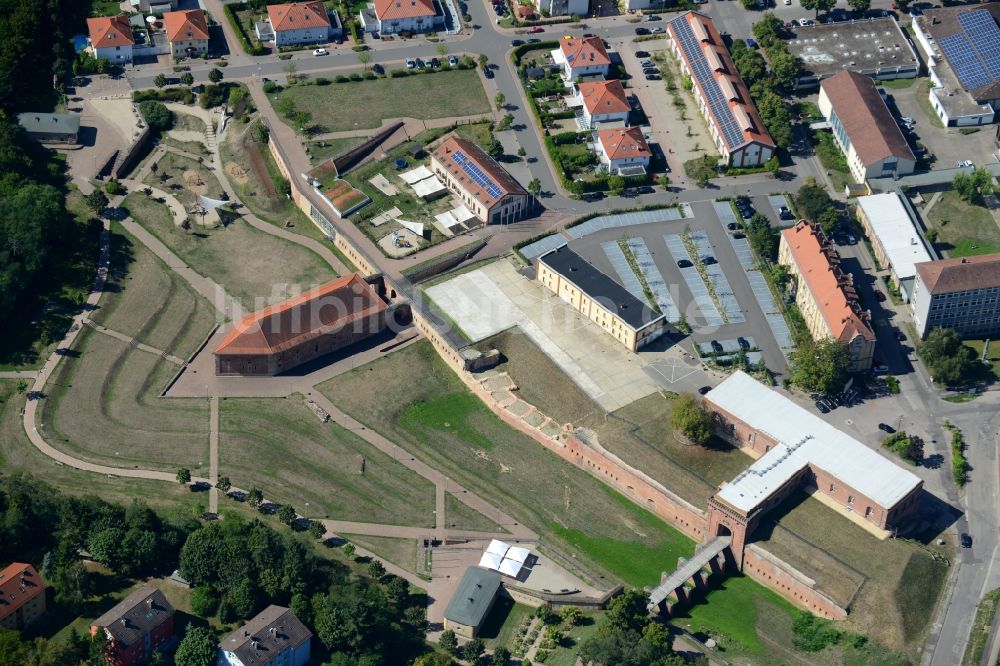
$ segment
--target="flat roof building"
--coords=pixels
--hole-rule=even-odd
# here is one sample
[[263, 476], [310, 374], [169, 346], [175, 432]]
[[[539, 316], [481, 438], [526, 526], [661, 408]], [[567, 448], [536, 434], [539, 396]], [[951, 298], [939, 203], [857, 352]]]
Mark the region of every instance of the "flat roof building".
[[444, 613], [444, 629], [453, 631], [464, 638], [475, 638], [494, 604], [501, 588], [501, 579], [498, 572], [477, 566], [470, 566], [465, 572]]
[[802, 61], [802, 73], [797, 84], [801, 88], [815, 87], [822, 80], [847, 69], [876, 79], [914, 78], [919, 74], [920, 63], [909, 41], [894, 18], [871, 18], [791, 28], [795, 36], [785, 41], [790, 52]]
[[922, 339], [932, 329], [938, 327], [954, 328], [963, 337], [981, 337], [993, 335], [1000, 331], [1000, 253], [986, 255], [930, 261], [916, 264], [916, 276], [911, 304], [914, 325]]
[[709, 533], [713, 536], [733, 534], [733, 554], [739, 552], [761, 516], [779, 504], [796, 490], [805, 489], [852, 521], [881, 536], [898, 527], [916, 506], [922, 486], [920, 478], [830, 424], [777, 391], [762, 384], [742, 371], [737, 371], [703, 397], [713, 413], [718, 432], [757, 460], [730, 482], [723, 483], [709, 502]]
[[233, 632], [219, 643], [219, 655], [218, 666], [303, 666], [310, 661], [312, 632], [287, 608], [275, 605], [270, 605], [244, 625]]
[[852, 175], [858, 183], [864, 183], [867, 179], [907, 175], [913, 172], [916, 160], [895, 120], [872, 80], [866, 76], [846, 70], [822, 81], [818, 104], [820, 111], [830, 124], [836, 142], [845, 156]]
[[432, 154], [430, 168], [448, 189], [458, 195], [464, 205], [484, 224], [505, 224], [523, 219], [534, 213], [534, 199], [499, 163], [473, 142], [452, 135], [437, 147]]
[[850, 276], [840, 270], [840, 258], [817, 225], [806, 221], [800, 221], [795, 226], [781, 231], [778, 262], [788, 268], [790, 276], [795, 280], [796, 303], [814, 340], [833, 338], [846, 346], [850, 354], [852, 373], [867, 370], [872, 366], [876, 338], [870, 326], [870, 314], [861, 308]]
[[633, 352], [667, 332], [665, 315], [655, 312], [615, 281], [592, 265], [566, 245], [538, 257], [536, 264], [536, 279], [568, 304], [600, 327]]
[[32, 565], [14, 562], [0, 571], [0, 627], [13, 630], [20, 630], [35, 622], [46, 611], [46, 585]]
[[933, 109], [946, 126], [963, 126], [989, 124], [995, 120], [995, 110], [1000, 108], [1000, 2], [987, 3], [925, 10], [922, 16], [914, 17], [912, 22], [913, 34], [927, 60], [928, 72], [933, 84], [928, 96]]
[[42, 143], [55, 143], [71, 145], [77, 144], [80, 126], [80, 116], [76, 114], [27, 112], [18, 114], [17, 119], [19, 125], [29, 138]]
[[760, 167], [772, 157], [776, 147], [761, 119], [745, 85], [738, 73], [720, 34], [711, 18], [695, 11], [688, 11], [669, 21], [667, 27], [672, 52], [680, 62], [682, 73], [691, 77], [696, 101], [709, 126], [712, 138], [726, 162], [735, 167]]
[[915, 220], [899, 194], [892, 192], [859, 197], [856, 201], [858, 217], [871, 243], [875, 255], [882, 266], [889, 269], [891, 278], [904, 300], [908, 302], [912, 293], [917, 263], [931, 261], [932, 257], [927, 248]]

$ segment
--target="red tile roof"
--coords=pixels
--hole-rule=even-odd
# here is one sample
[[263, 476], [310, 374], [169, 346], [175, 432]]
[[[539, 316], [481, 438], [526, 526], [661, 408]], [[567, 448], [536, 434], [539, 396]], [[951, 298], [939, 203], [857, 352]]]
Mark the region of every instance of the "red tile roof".
[[931, 295], [1000, 287], [1000, 253], [923, 262], [915, 264], [916, 273]]
[[87, 18], [87, 24], [91, 43], [94, 48], [103, 48], [130, 45], [134, 45], [131, 27], [126, 16], [123, 14], [111, 17]]
[[0, 571], [0, 620], [7, 618], [25, 604], [44, 592], [46, 585], [32, 565], [28, 564], [15, 562]]
[[614, 80], [580, 83], [579, 88], [580, 94], [587, 111], [592, 115], [598, 115], [628, 112], [630, 108], [624, 88], [619, 80]]
[[366, 281], [357, 274], [350, 274], [327, 283], [310, 291], [246, 316], [235, 324], [215, 350], [214, 354], [237, 355], [260, 355], [281, 352], [323, 335], [334, 333], [356, 320], [375, 315], [388, 307]]
[[629, 127], [603, 130], [598, 130], [598, 138], [604, 151], [610, 160], [616, 160], [634, 157], [651, 157], [651, 152], [640, 127]]
[[846, 344], [859, 335], [866, 340], [875, 341], [875, 336], [869, 325], [869, 317], [860, 308], [854, 288], [851, 284], [849, 276], [844, 275], [839, 268], [840, 257], [827, 243], [817, 224], [801, 221], [793, 227], [782, 231], [782, 236], [805, 283], [798, 288], [808, 288], [834, 338]]
[[166, 33], [170, 42], [179, 41], [202, 40], [209, 40], [209, 35], [204, 10], [198, 9], [180, 11], [168, 12], [164, 14], [163, 19]]
[[276, 32], [308, 28], [315, 28], [330, 27], [330, 22], [324, 4], [318, 0], [309, 2], [293, 3], [267, 6], [268, 14], [272, 29]]
[[375, 0], [374, 5], [377, 17], [380, 21], [422, 17], [433, 17], [436, 13], [433, 0]]
[[[527, 191], [495, 160], [473, 142], [453, 136], [443, 142], [433, 153], [433, 158], [442, 165], [444, 169], [450, 173], [469, 194], [487, 208], [491, 207], [501, 198], [508, 195], [526, 195]], [[463, 152], [468, 162], [473, 164], [499, 188], [501, 196], [493, 198], [487, 194], [487, 185], [474, 182], [467, 174], [463, 166], [455, 162], [454, 155], [459, 150]]]
[[871, 78], [848, 70], [844, 70], [822, 81], [821, 87], [829, 99], [854, 148], [864, 165], [868, 166], [891, 156], [914, 161], [914, 157], [906, 141]]
[[611, 61], [601, 38], [596, 36], [583, 38], [560, 38], [560, 50], [571, 67], [580, 66], [611, 65]]

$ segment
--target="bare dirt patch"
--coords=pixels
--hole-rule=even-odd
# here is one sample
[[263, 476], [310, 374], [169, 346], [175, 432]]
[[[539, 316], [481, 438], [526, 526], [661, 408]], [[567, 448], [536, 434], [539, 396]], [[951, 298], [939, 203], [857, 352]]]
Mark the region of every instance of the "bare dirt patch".
[[240, 185], [246, 185], [249, 181], [249, 176], [247, 171], [240, 165], [233, 162], [228, 162], [224, 167], [230, 178]]
[[251, 167], [257, 179], [261, 184], [267, 196], [272, 197], [277, 196], [277, 190], [273, 181], [270, 176], [258, 143], [253, 141], [246, 136], [242, 143], [248, 155]]

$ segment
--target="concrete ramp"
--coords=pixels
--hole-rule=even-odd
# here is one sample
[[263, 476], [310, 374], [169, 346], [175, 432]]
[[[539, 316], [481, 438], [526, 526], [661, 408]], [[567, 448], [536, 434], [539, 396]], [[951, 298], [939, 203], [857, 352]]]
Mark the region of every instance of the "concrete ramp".
[[705, 587], [705, 580], [709, 574], [718, 571], [720, 566], [724, 566], [724, 552], [731, 544], [732, 536], [719, 536], [699, 548], [691, 558], [681, 563], [676, 571], [662, 579], [660, 584], [651, 591], [647, 608], [652, 614], [668, 609], [676, 602], [689, 602], [688, 583], [696, 589]]

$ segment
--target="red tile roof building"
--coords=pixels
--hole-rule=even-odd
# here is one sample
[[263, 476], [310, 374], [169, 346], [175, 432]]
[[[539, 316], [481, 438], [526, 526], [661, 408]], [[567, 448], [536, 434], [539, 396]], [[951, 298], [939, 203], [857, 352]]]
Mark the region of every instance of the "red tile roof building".
[[578, 85], [579, 97], [582, 103], [586, 119], [592, 125], [597, 123], [618, 121], [627, 122], [631, 108], [624, 89], [620, 81], [615, 79], [605, 81], [583, 82]]
[[378, 290], [358, 274], [349, 274], [295, 297], [246, 316], [236, 323], [214, 351], [217, 375], [270, 376], [283, 372], [381, 332], [386, 327], [389, 308], [383, 296], [384, 286], [380, 279], [375, 281]]
[[299, 44], [325, 44], [328, 40], [331, 27], [331, 23], [324, 4], [319, 0], [314, 1], [272, 5], [267, 5], [268, 19], [274, 33], [275, 45], [280, 46]]
[[0, 627], [7, 629], [22, 629], [37, 620], [46, 610], [45, 584], [32, 565], [23, 563], [12, 563], [0, 572]]
[[640, 127], [635, 126], [626, 128], [604, 129], [597, 132], [598, 153], [599, 157], [610, 173], [614, 174], [631, 169], [635, 169], [637, 173], [623, 173], [623, 175], [640, 175], [638, 168], [641, 167], [643, 172], [648, 165], [652, 155], [642, 131]]
[[125, 14], [112, 17], [87, 18], [87, 23], [90, 42], [90, 48], [96, 58], [105, 58], [114, 64], [120, 64], [131, 63], [134, 40], [131, 27]]
[[876, 338], [870, 326], [870, 313], [861, 309], [851, 277], [840, 270], [840, 258], [817, 225], [806, 221], [801, 221], [793, 227], [781, 232], [778, 263], [788, 267], [790, 275], [796, 280], [796, 302], [814, 339], [818, 340], [832, 338], [847, 346], [851, 357], [851, 372], [868, 370], [872, 363]]
[[693, 84], [693, 91], [700, 110], [709, 125], [711, 136], [722, 155], [733, 167], [759, 167], [771, 158], [776, 148], [748, 92], [712, 19], [697, 12], [689, 11], [668, 22], [667, 26], [672, 52], [680, 61], [682, 73], [691, 77]]
[[204, 11], [200, 9], [166, 12], [163, 17], [165, 30], [171, 47], [173, 58], [194, 57], [208, 52], [209, 36], [207, 23]]
[[473, 142], [453, 136], [448, 138], [433, 152], [430, 165], [431, 170], [450, 190], [461, 198], [463, 204], [484, 224], [508, 223], [523, 219], [534, 212], [534, 199], [500, 164]]
[[102, 633], [108, 642], [107, 659], [110, 666], [131, 666], [147, 661], [155, 651], [165, 651], [174, 642], [174, 610], [161, 591], [150, 586], [145, 586], [136, 590], [95, 621], [90, 627], [92, 637]]
[[602, 75], [606, 76], [610, 73], [611, 60], [601, 38], [595, 36], [582, 38], [570, 37], [562, 37], [559, 42], [559, 48], [552, 52], [555, 63], [564, 66], [564, 77], [568, 80], [575, 80], [583, 76]]
[[374, 0], [375, 23], [369, 26], [363, 11], [361, 16], [367, 30], [376, 30], [385, 34], [397, 34], [403, 32], [425, 32], [441, 28], [444, 24], [444, 18], [434, 0]]

